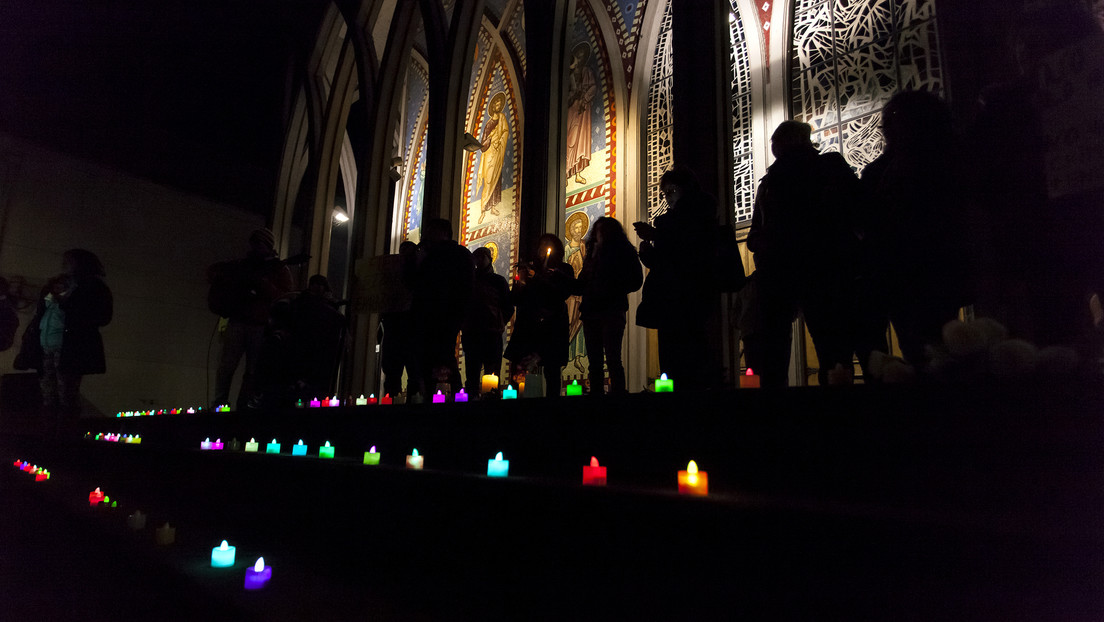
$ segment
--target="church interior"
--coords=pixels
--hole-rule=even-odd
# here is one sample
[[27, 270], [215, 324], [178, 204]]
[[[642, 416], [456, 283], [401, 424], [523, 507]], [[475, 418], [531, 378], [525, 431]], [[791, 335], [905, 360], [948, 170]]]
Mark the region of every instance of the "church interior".
[[[1104, 284], [1104, 151], [1104, 1], [784, 0], [296, 0], [270, 3], [75, 3], [0, 1], [0, 271], [22, 335], [67, 248], [89, 248], [103, 261], [115, 315], [102, 330], [107, 371], [83, 379], [79, 421], [63, 434], [44, 433], [37, 376], [16, 364], [20, 341], [0, 354], [0, 459], [0, 498], [7, 510], [0, 541], [0, 617], [31, 620], [895, 619], [1088, 620], [1104, 618], [1104, 422], [1100, 420]], [[396, 291], [389, 261], [405, 242], [422, 242], [422, 223], [446, 218], [459, 245], [489, 251], [494, 272], [508, 277], [535, 257], [542, 233], [561, 239], [567, 263], [579, 274], [594, 221], [614, 217], [638, 246], [632, 223], [653, 222], [668, 210], [659, 178], [674, 166], [690, 168], [717, 205], [715, 221], [736, 234], [735, 272], [755, 273], [755, 254], [746, 247], [759, 185], [774, 161], [771, 134], [784, 120], [805, 122], [820, 153], [838, 152], [857, 176], [886, 149], [882, 111], [896, 94], [931, 92], [948, 105], [980, 206], [953, 223], [925, 223], [923, 231], [959, 226], [970, 244], [954, 266], [973, 280], [975, 297], [958, 314], [966, 327], [990, 318], [1031, 351], [993, 348], [982, 372], [962, 364], [875, 379], [856, 359], [847, 386], [821, 386], [821, 366], [803, 318], [793, 321], [788, 388], [749, 388], [739, 292], [720, 292], [708, 321], [710, 390], [661, 392], [657, 331], [636, 324], [642, 292], [630, 293], [623, 352], [628, 394], [573, 397], [568, 386], [587, 382], [591, 363], [574, 301], [562, 384], [516, 400], [385, 403], [381, 350]], [[347, 325], [329, 386], [335, 405], [287, 404], [212, 413], [221, 319], [209, 309], [210, 265], [242, 256], [259, 228], [268, 229], [298, 291], [315, 275], [325, 275]], [[238, 551], [222, 568], [213, 564], [223, 539]], [[889, 356], [902, 354], [892, 331]]]

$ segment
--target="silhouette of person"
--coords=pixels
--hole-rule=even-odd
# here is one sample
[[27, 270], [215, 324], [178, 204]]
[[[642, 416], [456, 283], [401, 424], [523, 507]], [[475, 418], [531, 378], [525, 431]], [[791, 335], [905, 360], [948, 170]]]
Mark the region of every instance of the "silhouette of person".
[[628, 294], [639, 289], [643, 281], [642, 269], [635, 250], [618, 221], [610, 217], [603, 217], [596, 220], [587, 241], [587, 253], [577, 280], [576, 291], [581, 297], [580, 308], [589, 361], [588, 374], [591, 395], [602, 395], [604, 386], [603, 357], [609, 372], [611, 394], [626, 393], [626, 378], [621, 356], [622, 341], [625, 329], [628, 304]]
[[9, 293], [10, 286], [8, 281], [4, 278], [0, 276], [0, 352], [8, 350], [14, 344], [15, 338], [19, 325], [19, 319]]
[[850, 371], [853, 352], [851, 334], [854, 269], [857, 240], [852, 231], [852, 215], [858, 196], [858, 181], [841, 153], [819, 153], [810, 140], [811, 127], [804, 123], [789, 120], [780, 124], [772, 136], [772, 151], [776, 157], [759, 186], [746, 245], [754, 254], [756, 269], [755, 275], [758, 297], [756, 314], [760, 322], [755, 331], [744, 337], [746, 362], [760, 374], [764, 386], [787, 386], [793, 320], [797, 312], [802, 311], [819, 360], [819, 383], [829, 384], [829, 371], [838, 366]]
[[[381, 314], [381, 322], [383, 329], [383, 338], [381, 342], [381, 368], [384, 374], [384, 392], [395, 397], [402, 392], [402, 375], [405, 367], [408, 377], [408, 384], [416, 390], [420, 383], [414, 334], [414, 320], [412, 310], [412, 295], [408, 278], [403, 278], [401, 292], [397, 299], [388, 301], [392, 309]], [[403, 275], [411, 275], [416, 264], [418, 247], [415, 243], [408, 240], [401, 243], [398, 254]]]
[[894, 96], [882, 111], [883, 131], [886, 143], [884, 153], [864, 169], [861, 181], [865, 198], [856, 224], [863, 237], [862, 275], [857, 317], [856, 346], [861, 363], [867, 364], [872, 350], [887, 352], [886, 331], [892, 321], [904, 359], [916, 366], [925, 363], [924, 345], [941, 342], [943, 324], [956, 318], [959, 308], [969, 300], [966, 263], [962, 236], [965, 191], [954, 143], [950, 111], [946, 104], [932, 93], [907, 90]]
[[465, 383], [468, 393], [478, 393], [481, 389], [481, 377], [483, 373], [498, 375], [501, 366], [503, 347], [503, 332], [514, 312], [514, 306], [510, 299], [509, 285], [504, 277], [494, 272], [492, 253], [487, 247], [476, 248], [472, 255], [475, 266], [475, 274], [471, 298], [467, 314], [462, 327], [462, 345], [465, 357]]
[[447, 383], [453, 393], [462, 387], [456, 355], [456, 345], [472, 291], [474, 268], [470, 252], [452, 239], [452, 226], [448, 220], [439, 218], [423, 221], [422, 236], [412, 280], [413, 309], [420, 375], [422, 397], [433, 394], [439, 384]]
[[489, 105], [489, 120], [484, 130], [480, 148], [483, 153], [480, 163], [479, 176], [481, 204], [481, 212], [477, 223], [482, 223], [488, 211], [499, 216], [498, 205], [501, 201], [502, 188], [501, 176], [507, 143], [509, 136], [509, 124], [503, 111], [506, 101], [505, 92], [499, 92], [492, 96]]
[[345, 316], [337, 309], [342, 302], [333, 299], [327, 277], [317, 273], [308, 280], [308, 287], [290, 301], [291, 330], [294, 355], [298, 370], [296, 381], [303, 397], [325, 395], [333, 392], [337, 368], [342, 352], [347, 323]]
[[34, 317], [24, 334], [16, 368], [38, 369], [45, 413], [46, 417], [58, 416], [57, 424], [59, 428], [63, 421], [76, 419], [80, 412], [80, 386], [84, 375], [106, 373], [106, 362], [103, 340], [98, 329], [110, 323], [113, 313], [113, 299], [110, 289], [102, 280], [106, 274], [103, 265], [95, 254], [85, 249], [69, 249], [62, 255], [62, 274], [50, 280], [44, 288]]
[[567, 363], [568, 333], [568, 318], [566, 300], [575, 287], [575, 279], [571, 267], [563, 261], [564, 249], [560, 237], [546, 232], [538, 238], [536, 259], [519, 266], [511, 292], [511, 299], [516, 308], [514, 330], [504, 355], [511, 363], [511, 376], [516, 379], [534, 365], [542, 365], [547, 396], [559, 396], [562, 368]]
[[681, 386], [692, 389], [708, 387], [718, 380], [718, 371], [709, 363], [707, 325], [718, 292], [711, 281], [716, 238], [715, 199], [702, 190], [693, 172], [685, 167], [676, 167], [661, 176], [660, 187], [670, 208], [654, 220], [654, 226], [644, 222], [633, 223], [634, 229], [641, 240], [639, 259], [650, 270], [644, 282], [642, 300], [637, 310], [636, 324], [657, 330], [660, 367], [670, 378], [679, 380]]
[[249, 398], [256, 389], [256, 375], [264, 342], [265, 331], [273, 302], [293, 289], [291, 273], [286, 264], [279, 259], [274, 248], [274, 234], [264, 227], [252, 232], [246, 257], [235, 261], [216, 264], [209, 269], [208, 276], [212, 284], [209, 304], [215, 312], [227, 318], [226, 329], [222, 336], [220, 362], [216, 372], [213, 406], [228, 404], [232, 379], [244, 355], [245, 370], [235, 409], [241, 410], [247, 407]]
[[578, 184], [585, 184], [586, 180], [581, 174], [590, 163], [592, 146], [591, 135], [591, 105], [597, 90], [597, 83], [593, 73], [588, 64], [591, 54], [589, 43], [583, 42], [576, 45], [572, 51], [568, 80], [567, 127], [567, 177]]

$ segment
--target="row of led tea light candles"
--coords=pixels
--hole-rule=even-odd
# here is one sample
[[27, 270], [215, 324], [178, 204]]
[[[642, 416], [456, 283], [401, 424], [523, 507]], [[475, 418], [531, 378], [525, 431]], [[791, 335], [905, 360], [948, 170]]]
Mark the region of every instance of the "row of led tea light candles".
[[[256, 590], [265, 587], [272, 575], [272, 568], [264, 564], [264, 557], [259, 557], [253, 566], [246, 569], [244, 584], [245, 590]], [[235, 566], [236, 556], [236, 547], [228, 545], [227, 541], [223, 540], [220, 545], [212, 549], [211, 558], [211, 567], [218, 568], [229, 568]], [[175, 543], [176, 529], [166, 522], [163, 526], [155, 530], [155, 542], [160, 545], [165, 546]], [[127, 523], [130, 528], [137, 531], [145, 528], [147, 516], [137, 509], [133, 514], [128, 515]], [[90, 506], [95, 507], [101, 503], [106, 505], [110, 499], [98, 486], [94, 491], [90, 492], [88, 497]]]
[[[203, 412], [203, 407], [184, 409], [133, 411], [118, 412], [115, 417], [127, 417], [172, 414], [195, 414]], [[378, 399], [374, 393], [367, 397], [362, 394], [359, 398], [344, 401], [345, 405], [364, 406], [395, 404], [396, 401], [389, 393]], [[320, 399], [316, 397], [305, 404], [301, 399], [296, 403], [297, 408], [314, 408], [337, 407], [342, 405], [342, 401], [336, 396]], [[446, 403], [451, 396], [453, 402], [464, 403], [469, 401], [469, 395], [461, 388], [455, 395], [449, 396], [439, 390], [431, 398], [431, 403]], [[674, 381], [664, 373], [655, 382], [655, 393], [674, 392]], [[499, 388], [499, 377], [495, 375], [484, 375], [481, 384], [483, 393], [488, 394]], [[501, 399], [515, 399], [524, 394], [524, 380], [516, 390], [511, 383], [501, 390]], [[748, 368], [745, 376], [740, 379], [740, 388], [759, 388], [759, 377], [753, 373], [752, 369]], [[570, 396], [582, 396], [583, 386], [574, 379], [571, 384], [565, 387], [565, 395]], [[229, 412], [229, 405], [221, 405], [212, 410], [216, 412]]]
[[[687, 494], [704, 495], [708, 494], [708, 473], [699, 471], [695, 462], [691, 459], [685, 471], [679, 471], [677, 480], [680, 493]], [[606, 467], [600, 466], [596, 457], [591, 457], [590, 465], [583, 467], [583, 485], [606, 485]], [[494, 477], [508, 477], [509, 461], [504, 459], [502, 452], [498, 452], [494, 459], [488, 459], [487, 476]], [[406, 456], [405, 464], [407, 468], [419, 470], [424, 468], [424, 458], [415, 447], [410, 454]], [[380, 464], [381, 454], [374, 445], [363, 454], [363, 464], [371, 466]], [[219, 439], [212, 441], [208, 438], [200, 443], [200, 450], [222, 450], [227, 446]], [[319, 449], [319, 458], [334, 459], [335, 448], [327, 440]], [[292, 456], [306, 456], [310, 447], [301, 440], [292, 446]], [[266, 447], [265, 454], [281, 454], [282, 445], [274, 438]], [[245, 444], [244, 452], [259, 453], [260, 444], [253, 438]], [[229, 450], [235, 451], [240, 449], [236, 441], [230, 441]]]

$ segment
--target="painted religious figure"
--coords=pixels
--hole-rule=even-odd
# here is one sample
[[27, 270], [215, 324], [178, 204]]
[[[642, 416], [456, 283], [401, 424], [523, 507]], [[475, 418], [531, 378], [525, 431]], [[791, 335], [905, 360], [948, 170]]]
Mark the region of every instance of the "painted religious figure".
[[573, 176], [576, 183], [582, 184], [587, 182], [581, 174], [591, 161], [591, 105], [597, 90], [597, 83], [593, 73], [588, 65], [592, 50], [587, 42], [577, 44], [572, 51], [569, 74], [567, 114], [567, 174], [569, 178]]
[[[565, 262], [571, 266], [577, 278], [581, 272], [586, 252], [585, 237], [590, 225], [590, 218], [585, 211], [578, 211], [568, 217], [565, 224], [567, 239], [565, 246]], [[582, 299], [578, 296], [570, 296], [567, 301], [569, 318], [569, 360], [573, 361], [581, 368], [581, 360], [585, 355], [585, 347], [582, 342], [580, 303]]]
[[481, 144], [482, 155], [479, 172], [479, 179], [481, 202], [481, 212], [478, 222], [482, 224], [489, 211], [496, 215], [500, 215], [498, 208], [502, 195], [501, 177], [509, 133], [508, 120], [503, 112], [506, 102], [506, 93], [500, 91], [491, 97], [489, 107], [489, 120], [484, 129]]

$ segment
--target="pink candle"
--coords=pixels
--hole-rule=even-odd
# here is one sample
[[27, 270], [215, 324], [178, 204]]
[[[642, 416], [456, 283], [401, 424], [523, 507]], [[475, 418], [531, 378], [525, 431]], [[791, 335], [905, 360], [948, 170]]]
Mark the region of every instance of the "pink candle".
[[319, 401], [317, 397], [315, 397], [310, 401], [309, 406], [312, 408], [318, 408], [322, 406], [323, 404]]
[[439, 389], [436, 394], [432, 396], [432, 403], [446, 403], [446, 396]]

